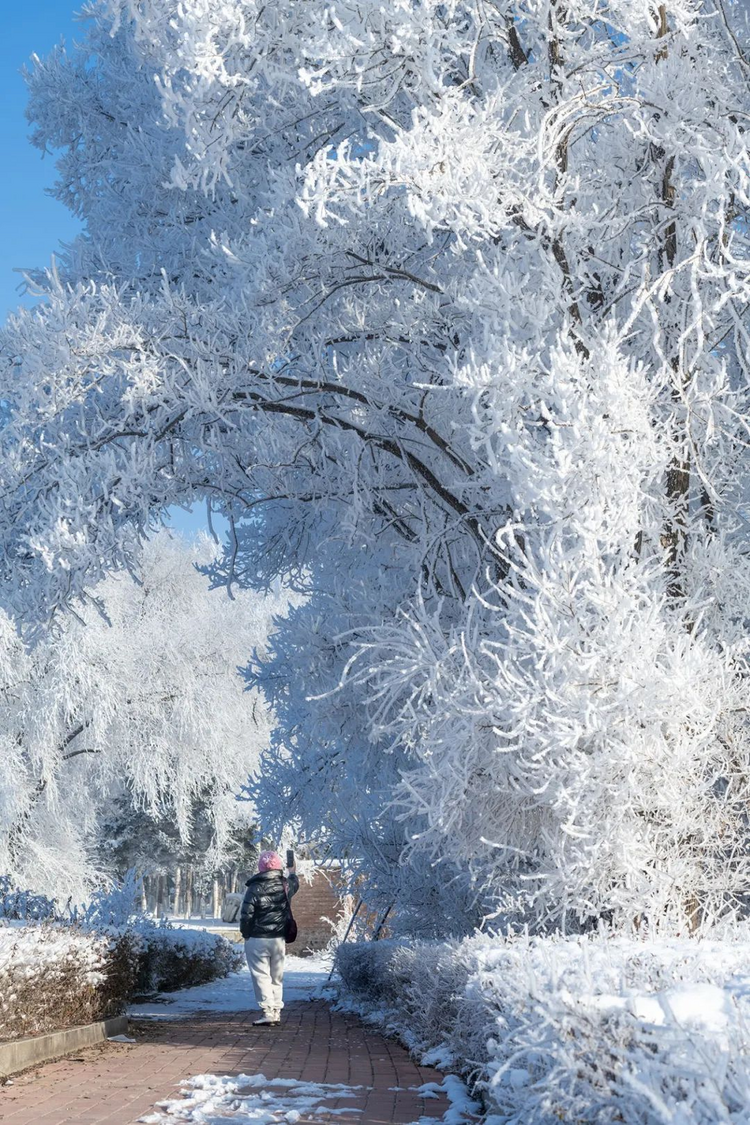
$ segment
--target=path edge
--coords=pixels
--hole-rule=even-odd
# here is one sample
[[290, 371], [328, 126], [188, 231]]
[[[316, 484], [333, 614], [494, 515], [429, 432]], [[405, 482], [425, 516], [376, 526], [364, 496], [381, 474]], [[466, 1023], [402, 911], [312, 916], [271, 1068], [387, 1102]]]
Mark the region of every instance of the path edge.
[[120, 1016], [78, 1027], [66, 1029], [11, 1042], [0, 1043], [0, 1077], [5, 1078], [28, 1068], [97, 1044], [107, 1040], [111, 1036], [128, 1033], [128, 1016]]

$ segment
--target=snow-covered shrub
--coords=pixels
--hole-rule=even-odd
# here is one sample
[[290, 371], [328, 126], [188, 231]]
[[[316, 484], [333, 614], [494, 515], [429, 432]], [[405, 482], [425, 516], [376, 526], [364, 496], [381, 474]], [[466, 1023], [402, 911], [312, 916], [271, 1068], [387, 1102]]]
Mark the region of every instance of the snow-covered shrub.
[[452, 1061], [447, 1044], [454, 1032], [459, 1008], [471, 970], [470, 959], [464, 954], [470, 942], [403, 942], [382, 940], [377, 942], [348, 943], [340, 945], [336, 953], [336, 964], [343, 986], [342, 995], [347, 1003], [354, 1001], [363, 1007], [363, 1013], [397, 1034], [411, 1048], [420, 1053], [431, 1052], [438, 1046], [442, 1062]]
[[407, 946], [388, 941], [341, 944], [338, 948], [336, 955], [336, 966], [345, 986], [350, 992], [372, 1004], [383, 1000], [386, 1004], [389, 998], [390, 970], [400, 950], [409, 951]]
[[472, 938], [460, 943], [367, 943], [341, 947], [337, 961], [343, 984], [342, 1000], [397, 1034], [428, 1060], [456, 1068], [470, 1078], [486, 1097], [492, 1125], [553, 1125], [562, 1120], [590, 1125], [624, 1121], [627, 1125], [703, 1125], [744, 1121], [750, 1090], [746, 1060], [750, 1045], [750, 939], [739, 932], [727, 941], [683, 939], [647, 942], [623, 938]]
[[142, 893], [142, 879], [134, 869], [130, 869], [121, 882], [116, 882], [105, 889], [100, 889], [91, 895], [86, 906], [81, 910], [81, 920], [88, 928], [101, 929], [112, 926], [119, 927], [130, 925], [144, 925], [148, 922], [139, 901]]
[[[430, 1049], [436, 1035], [438, 1043], [449, 1036], [457, 1015], [457, 998], [461, 996], [468, 977], [469, 969], [467, 959], [458, 957], [459, 943], [420, 942], [410, 943], [384, 941], [340, 944], [336, 954], [336, 964], [347, 993], [362, 1000], [370, 1013], [377, 1010], [388, 1025], [395, 1018], [394, 1028], [411, 1048]], [[413, 1022], [411, 1031], [401, 1020], [399, 1013], [407, 1009]]]
[[[155, 991], [170, 991], [209, 982], [239, 968], [242, 960], [240, 949], [219, 935], [157, 924], [140, 914], [136, 906], [139, 884], [133, 872], [121, 884], [96, 894], [74, 924], [61, 922], [55, 913], [55, 904], [42, 897], [10, 890], [7, 878], [0, 883], [0, 929], [0, 1039], [14, 1039], [91, 1022], [121, 1013], [132, 996]], [[34, 921], [35, 916], [46, 919], [41, 925]]]
[[41, 921], [54, 918], [56, 914], [56, 902], [44, 895], [38, 894], [28, 890], [21, 890], [15, 886], [8, 875], [0, 876], [0, 919]]
[[121, 1013], [133, 989], [138, 969], [139, 942], [132, 933], [99, 934], [76, 927], [45, 924], [0, 928], [0, 1040], [8, 1040], [85, 1024]]
[[150, 924], [141, 924], [133, 930], [139, 943], [138, 968], [135, 989], [137, 994], [174, 990], [206, 983], [238, 970], [242, 963], [242, 947], [226, 940], [220, 935], [201, 931]]
[[89, 1023], [121, 1013], [133, 996], [158, 991], [168, 991], [205, 983], [239, 969], [242, 960], [240, 949], [218, 935], [140, 922], [133, 925], [100, 929], [52, 923], [0, 926], [0, 1042]]
[[242, 955], [235, 945], [219, 935], [173, 927], [167, 922], [158, 924], [142, 912], [140, 905], [141, 880], [132, 869], [121, 883], [94, 894], [82, 916], [82, 923], [89, 929], [106, 933], [129, 934], [137, 950], [137, 969], [134, 991], [139, 994], [157, 991], [171, 991], [204, 983], [224, 976], [240, 967]]

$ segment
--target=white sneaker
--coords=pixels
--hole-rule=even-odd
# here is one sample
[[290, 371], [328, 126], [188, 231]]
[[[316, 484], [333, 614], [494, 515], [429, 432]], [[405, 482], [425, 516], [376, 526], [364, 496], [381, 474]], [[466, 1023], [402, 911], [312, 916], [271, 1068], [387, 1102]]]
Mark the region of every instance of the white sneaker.
[[261, 1017], [253, 1022], [253, 1026], [268, 1026], [280, 1023], [280, 1018], [278, 1013], [274, 1012], [270, 1012], [270, 1013]]

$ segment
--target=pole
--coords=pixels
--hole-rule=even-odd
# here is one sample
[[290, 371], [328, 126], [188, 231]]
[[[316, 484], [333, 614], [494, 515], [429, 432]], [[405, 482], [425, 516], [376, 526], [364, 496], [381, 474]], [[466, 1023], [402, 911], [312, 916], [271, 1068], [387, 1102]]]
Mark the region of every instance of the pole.
[[393, 908], [393, 902], [385, 912], [375, 931], [371, 940], [375, 941], [379, 940], [379, 936]]

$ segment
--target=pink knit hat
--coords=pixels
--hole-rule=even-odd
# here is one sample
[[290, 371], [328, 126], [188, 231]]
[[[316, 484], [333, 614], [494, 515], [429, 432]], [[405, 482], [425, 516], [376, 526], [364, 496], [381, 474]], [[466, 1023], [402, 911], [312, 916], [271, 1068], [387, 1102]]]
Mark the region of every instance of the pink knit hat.
[[265, 851], [260, 854], [258, 862], [258, 868], [259, 872], [263, 872], [271, 870], [283, 870], [283, 865], [280, 856], [274, 851]]

